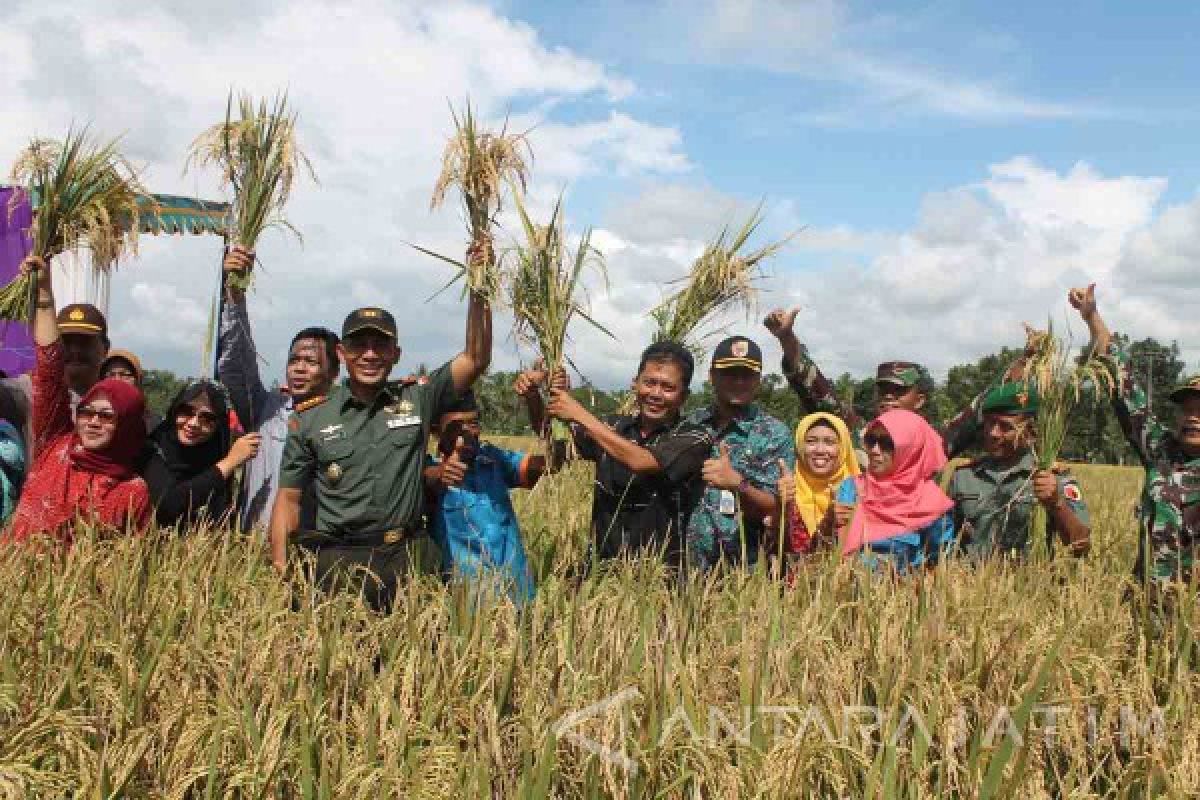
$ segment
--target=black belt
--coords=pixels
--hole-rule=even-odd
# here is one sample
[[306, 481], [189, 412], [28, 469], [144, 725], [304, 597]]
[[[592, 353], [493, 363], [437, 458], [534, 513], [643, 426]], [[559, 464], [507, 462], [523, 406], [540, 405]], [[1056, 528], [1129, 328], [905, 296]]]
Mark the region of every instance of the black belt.
[[319, 549], [325, 547], [376, 547], [396, 544], [416, 539], [424, 535], [425, 530], [400, 527], [392, 527], [387, 529], [349, 534], [331, 534], [308, 530], [296, 530], [291, 535], [291, 543], [307, 549]]

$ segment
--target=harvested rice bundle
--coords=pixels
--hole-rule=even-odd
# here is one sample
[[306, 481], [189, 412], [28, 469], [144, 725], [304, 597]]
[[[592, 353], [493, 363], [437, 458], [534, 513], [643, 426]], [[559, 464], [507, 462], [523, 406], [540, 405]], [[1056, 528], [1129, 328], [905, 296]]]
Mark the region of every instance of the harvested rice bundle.
[[526, 135], [509, 133], [505, 125], [497, 134], [479, 129], [469, 102], [461, 117], [451, 109], [456, 129], [444, 149], [442, 168], [432, 194], [431, 209], [440, 208], [452, 186], [461, 191], [470, 239], [466, 264], [461, 263], [419, 247], [417, 249], [459, 267], [459, 277], [464, 277], [466, 289], [479, 294], [489, 301], [497, 300], [501, 292], [501, 282], [494, 252], [492, 228], [501, 209], [506, 185], [515, 197], [525, 191], [529, 173], [528, 160], [533, 159]]
[[[1038, 469], [1054, 469], [1068, 432], [1070, 417], [1085, 391], [1093, 391], [1109, 397], [1115, 389], [1111, 373], [1101, 359], [1090, 353], [1076, 361], [1070, 357], [1069, 346], [1054, 334], [1053, 323], [1049, 323], [1044, 332], [1026, 325], [1027, 342], [1024, 380], [1036, 390], [1039, 404], [1035, 419], [1036, 437], [1033, 448]], [[1035, 503], [1031, 520], [1031, 541], [1036, 557], [1044, 558], [1048, 555], [1046, 538], [1048, 519], [1045, 508], [1039, 503]]]
[[[570, 322], [577, 315], [611, 337], [611, 333], [589, 316], [582, 300], [581, 279], [586, 269], [594, 269], [605, 276], [603, 256], [590, 244], [591, 230], [585, 231], [574, 253], [569, 252], [565, 238], [561, 197], [556, 203], [548, 224], [543, 227], [532, 222], [519, 195], [515, 199], [525, 239], [507, 252], [509, 302], [513, 313], [517, 339], [536, 347], [548, 374], [553, 375], [568, 362], [565, 349]], [[562, 421], [552, 420], [551, 441], [566, 442], [570, 436]]]
[[791, 237], [769, 244], [749, 253], [742, 252], [747, 242], [763, 220], [761, 204], [735, 233], [727, 226], [709, 243], [694, 263], [684, 286], [650, 312], [657, 325], [654, 341], [676, 341], [698, 351], [708, 334], [698, 335], [703, 326], [721, 313], [740, 306], [749, 314], [754, 313], [757, 291], [756, 282], [762, 278], [761, 263], [778, 253]]
[[243, 93], [238, 99], [236, 119], [234, 115], [234, 96], [229, 93], [225, 120], [202, 133], [192, 144], [188, 164], [204, 167], [214, 163], [220, 168], [222, 184], [232, 189], [232, 223], [229, 235], [232, 242], [253, 251], [263, 231], [273, 227], [285, 228], [301, 240], [301, 235], [283, 215], [297, 175], [303, 169], [314, 182], [317, 177], [308, 159], [298, 146], [295, 133], [297, 116], [288, 106], [286, 94], [277, 95], [269, 104], [264, 98], [256, 104], [250, 95]]
[[[102, 270], [111, 269], [126, 253], [137, 252], [138, 197], [145, 194], [134, 170], [118, 152], [115, 140], [104, 144], [93, 143], [85, 127], [78, 130], [71, 128], [62, 142], [37, 138], [20, 154], [11, 172], [12, 179], [23, 186], [35, 202], [35, 213], [31, 232], [32, 244], [31, 254], [46, 260], [63, 252], [84, 249], [90, 251], [94, 268]], [[15, 279], [0, 290], [0, 318], [19, 321], [31, 321], [34, 310], [35, 277], [30, 274]]]

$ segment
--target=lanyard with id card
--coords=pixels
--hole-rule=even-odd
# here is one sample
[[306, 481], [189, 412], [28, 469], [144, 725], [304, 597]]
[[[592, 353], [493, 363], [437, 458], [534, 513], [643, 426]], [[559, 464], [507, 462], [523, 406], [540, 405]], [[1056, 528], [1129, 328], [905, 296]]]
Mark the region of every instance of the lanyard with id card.
[[[735, 493], [726, 489], [721, 489], [719, 498], [718, 510], [721, 515], [732, 517], [738, 513], [737, 500]], [[723, 439], [717, 439], [716, 444], [720, 453], [720, 445], [723, 444]]]

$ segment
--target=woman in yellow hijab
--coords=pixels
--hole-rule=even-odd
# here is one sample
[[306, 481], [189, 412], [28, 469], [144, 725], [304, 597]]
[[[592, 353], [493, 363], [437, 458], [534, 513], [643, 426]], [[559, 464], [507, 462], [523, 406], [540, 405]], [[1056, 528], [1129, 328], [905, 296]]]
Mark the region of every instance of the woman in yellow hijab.
[[788, 553], [798, 555], [811, 553], [822, 542], [837, 542], [833, 495], [844, 478], [860, 475], [860, 466], [855, 455], [849, 430], [841, 419], [831, 414], [818, 412], [804, 417], [797, 426], [795, 437], [797, 458], [795, 476], [785, 474], [779, 484], [779, 495], [789, 503], [785, 545]]

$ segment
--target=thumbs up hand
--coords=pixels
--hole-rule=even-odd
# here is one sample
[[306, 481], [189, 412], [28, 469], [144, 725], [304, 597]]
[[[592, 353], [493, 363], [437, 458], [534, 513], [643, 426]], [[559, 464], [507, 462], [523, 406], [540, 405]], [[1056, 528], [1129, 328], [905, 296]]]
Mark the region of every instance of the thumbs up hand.
[[795, 492], [795, 477], [793, 471], [783, 459], [778, 459], [780, 471], [780, 477], [777, 482], [777, 487], [778, 497], [791, 499]]
[[466, 447], [465, 439], [461, 436], [456, 440], [454, 448], [441, 464], [439, 480], [443, 488], [450, 488], [462, 485], [468, 466], [461, 453]]
[[719, 445], [719, 456], [715, 458], [710, 458], [703, 463], [702, 476], [705, 483], [715, 488], [732, 491], [737, 491], [743, 480], [743, 476], [733, 467], [728, 446], [723, 441]]

